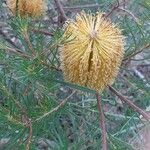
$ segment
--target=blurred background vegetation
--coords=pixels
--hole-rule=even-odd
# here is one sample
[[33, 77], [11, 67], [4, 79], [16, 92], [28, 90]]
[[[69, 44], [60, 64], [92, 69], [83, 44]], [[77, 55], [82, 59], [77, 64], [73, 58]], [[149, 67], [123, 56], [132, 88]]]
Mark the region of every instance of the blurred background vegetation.
[[[0, 3], [0, 90], [0, 150], [21, 150], [25, 149], [40, 150], [99, 150], [101, 143], [101, 131], [99, 127], [99, 119], [96, 100], [93, 90], [71, 84], [64, 81], [62, 73], [60, 70], [60, 63], [58, 49], [61, 44], [66, 41], [62, 38], [63, 31], [60, 16], [57, 11], [57, 8], [53, 0], [47, 0], [48, 9], [45, 16], [35, 20], [29, 19], [22, 19], [18, 17], [12, 17], [11, 13], [7, 7], [5, 0], [1, 0]], [[74, 18], [75, 14], [82, 10], [95, 12], [100, 11], [104, 12], [121, 28], [126, 42], [124, 59], [118, 77], [113, 85], [119, 92], [131, 99], [136, 105], [145, 110], [150, 111], [150, 0], [96, 0], [62, 0], [61, 3], [67, 17]], [[127, 105], [126, 105], [107, 89], [102, 93], [103, 108], [105, 112], [107, 125], [108, 143], [110, 150], [128, 150], [133, 149], [146, 150], [150, 150], [150, 128], [147, 122], [143, 118]], [[32, 53], [35, 53], [34, 58]]]

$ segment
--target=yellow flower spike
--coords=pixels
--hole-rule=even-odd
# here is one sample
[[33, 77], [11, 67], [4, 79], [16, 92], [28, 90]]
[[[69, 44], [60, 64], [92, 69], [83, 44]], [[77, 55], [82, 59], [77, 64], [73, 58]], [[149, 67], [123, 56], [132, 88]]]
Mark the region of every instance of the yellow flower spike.
[[18, 10], [18, 14], [22, 17], [27, 17], [25, 16], [34, 17], [38, 17], [44, 14], [46, 10], [46, 5], [44, 0], [18, 0], [18, 2], [17, 4], [17, 0], [7, 0], [7, 5], [14, 15], [16, 15], [16, 14]]
[[75, 21], [71, 20], [65, 24], [65, 28], [64, 37], [69, 37], [68, 41], [61, 46], [60, 51], [61, 65], [63, 72], [65, 80], [73, 83], [79, 85], [83, 86], [102, 92], [105, 87], [112, 84], [114, 80], [118, 73], [120, 67], [124, 52], [124, 38], [121, 34], [121, 30], [118, 29], [115, 25], [111, 23], [111, 21], [103, 17], [103, 14], [98, 12], [96, 15], [91, 14], [87, 14], [84, 12], [79, 13], [81, 14], [77, 14]]

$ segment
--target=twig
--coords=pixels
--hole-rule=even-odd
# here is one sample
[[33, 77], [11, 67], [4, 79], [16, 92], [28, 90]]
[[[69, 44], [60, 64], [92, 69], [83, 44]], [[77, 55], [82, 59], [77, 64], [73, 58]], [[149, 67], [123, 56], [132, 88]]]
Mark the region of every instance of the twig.
[[27, 114], [23, 114], [25, 115], [22, 115], [22, 122], [24, 123], [25, 127], [29, 128], [29, 135], [27, 140], [26, 149], [27, 150], [31, 149], [30, 148], [30, 146], [32, 138], [33, 133], [32, 122], [30, 118], [28, 118]]
[[96, 93], [97, 102], [100, 119], [100, 122], [99, 122], [102, 133], [102, 150], [107, 150], [107, 139], [106, 132], [105, 117], [103, 111], [102, 105], [101, 98], [99, 94], [100, 93]]
[[33, 29], [31, 29], [32, 31], [36, 33], [40, 33], [48, 36], [54, 36], [54, 34], [43, 30]]
[[115, 4], [112, 8], [110, 12], [105, 15], [106, 18], [112, 14], [120, 5], [119, 0], [117, 0], [117, 4]]
[[147, 82], [144, 75], [139, 71], [135, 68], [133, 68], [133, 73], [134, 71], [135, 75], [139, 77], [141, 81], [142, 80], [148, 88], [149, 86], [150, 88], [150, 84], [148, 83]]
[[142, 64], [138, 65], [138, 67], [149, 67], [150, 65], [150, 64]]
[[[0, 48], [2, 49], [9, 52], [16, 54], [19, 56], [20, 56], [27, 59], [31, 59], [32, 57], [19, 50], [14, 49], [9, 47], [4, 47]], [[62, 71], [61, 69], [57, 68], [54, 66], [52, 66], [48, 64], [42, 60], [39, 60], [41, 64], [42, 64], [48, 68], [50, 68], [54, 70], [59, 71], [59, 72]], [[1, 65], [1, 64], [0, 63], [0, 65]], [[2, 63], [2, 65], [3, 65], [3, 64]]]
[[45, 62], [41, 60], [40, 59], [40, 63], [47, 67], [48, 68], [50, 68], [59, 72], [63, 72], [62, 71], [61, 69], [54, 66], [50, 65]]
[[137, 112], [143, 116], [146, 120], [150, 121], [150, 116], [143, 110], [137, 106], [135, 104], [125, 97], [115, 89], [111, 86], [109, 86], [109, 90], [119, 97], [120, 99], [126, 103]]
[[56, 112], [59, 108], [63, 107], [68, 100], [68, 99], [74, 95], [76, 91], [74, 91], [64, 100], [56, 107], [43, 115], [37, 118], [34, 122], [38, 121], [44, 118], [45, 117], [49, 116], [51, 113]]
[[32, 131], [33, 133], [32, 124], [30, 120], [29, 122], [29, 136], [27, 141], [26, 150], [29, 150], [30, 148], [31, 141], [32, 139], [32, 133], [33, 135]]
[[117, 0], [117, 4], [114, 5], [109, 13], [105, 15], [106, 18], [111, 15], [114, 11], [119, 10], [120, 10], [128, 14], [133, 18], [135, 22], [139, 23], [139, 21], [137, 17], [135, 17], [135, 15], [131, 12], [128, 10], [124, 8], [122, 8], [119, 6], [123, 5], [123, 7], [125, 7], [125, 5], [126, 1], [123, 1], [125, 2], [121, 4], [120, 5], [119, 0]]
[[145, 49], [149, 48], [150, 46], [150, 44], [147, 44], [147, 45], [138, 50], [137, 50], [131, 54], [125, 57], [123, 60], [124, 61], [128, 60], [136, 55], [140, 53]]
[[8, 87], [4, 86], [1, 82], [0, 84], [0, 91], [2, 91], [6, 94], [8, 98], [10, 98], [11, 101], [15, 104], [18, 109], [19, 110], [21, 111], [19, 112], [25, 113], [25, 110], [21, 105], [19, 101], [20, 100], [16, 100], [7, 88]]
[[62, 20], [59, 20], [63, 23], [67, 20], [67, 16], [66, 16], [63, 8], [59, 0], [54, 0], [56, 5], [61, 18], [60, 19]]
[[64, 10], [77, 10], [90, 8], [94, 8], [98, 9], [101, 5], [97, 4], [88, 4], [86, 5], [82, 5], [69, 7], [63, 7]]
[[124, 7], [126, 3], [126, 1], [125, 1], [122, 3], [119, 2], [119, 0], [117, 0], [117, 4], [114, 4], [111, 10], [110, 9], [110, 13], [109, 11], [105, 16], [107, 18], [109, 16], [115, 11], [120, 8], [121, 10], [120, 6], [123, 6]]
[[29, 36], [27, 32], [24, 33], [24, 38], [26, 42], [28, 45], [28, 46], [31, 51], [33, 56], [35, 56], [35, 51], [33, 47], [31, 41], [30, 43], [30, 39]]
[[6, 93], [7, 91], [8, 96], [10, 96], [12, 101], [14, 102], [17, 107], [20, 111], [22, 115], [22, 121], [24, 126], [28, 128], [29, 128], [29, 136], [27, 141], [26, 150], [29, 150], [30, 145], [32, 137], [32, 123], [30, 119], [28, 118], [26, 110], [19, 102], [19, 101], [14, 99], [12, 95], [8, 93], [7, 88], [6, 90], [4, 86], [3, 89], [4, 87], [3, 91], [4, 89]]
[[135, 15], [133, 13], [126, 9], [118, 7], [117, 9], [125, 12], [131, 16], [134, 20], [135, 22], [139, 23], [139, 21], [137, 17], [135, 17]]
[[142, 129], [144, 127], [143, 123], [141, 124], [139, 124], [135, 126], [131, 126], [130, 128], [127, 128], [118, 132], [112, 135], [115, 136], [113, 137], [124, 134], [128, 132], [128, 133], [132, 131], [137, 131], [137, 129]]
[[12, 40], [8, 38], [6, 34], [1, 30], [0, 31], [0, 35], [2, 35], [5, 40], [14, 47], [17, 48], [19, 48]]
[[20, 111], [22, 115], [22, 116], [21, 120], [24, 126], [28, 128], [29, 128], [29, 136], [27, 141], [26, 150], [29, 150], [30, 145], [32, 137], [32, 124], [30, 119], [28, 118], [26, 110], [20, 103], [18, 100], [14, 99], [14, 97], [10, 94], [12, 93], [8, 93], [10, 92], [3, 86], [3, 87], [2, 91], [3, 89], [5, 93], [6, 92], [12, 101], [13, 102], [14, 102], [17, 107]]
[[120, 74], [119, 75], [126, 83], [128, 85], [132, 87], [138, 91], [142, 94], [144, 93], [144, 89], [143, 91], [142, 89], [138, 87], [127, 79], [127, 78]]
[[14, 49], [9, 47], [3, 47], [2, 49], [10, 52], [18, 55], [25, 58], [30, 58], [30, 56], [19, 50]]

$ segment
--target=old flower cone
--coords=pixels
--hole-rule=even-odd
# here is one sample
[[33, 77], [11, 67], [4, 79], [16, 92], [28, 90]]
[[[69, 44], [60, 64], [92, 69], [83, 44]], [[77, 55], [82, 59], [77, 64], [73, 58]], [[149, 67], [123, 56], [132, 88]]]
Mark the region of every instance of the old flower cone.
[[27, 17], [25, 16], [33, 17], [37, 17], [42, 15], [46, 11], [46, 7], [45, 2], [44, 0], [7, 0], [7, 5], [14, 15], [18, 14], [17, 13], [22, 17]]

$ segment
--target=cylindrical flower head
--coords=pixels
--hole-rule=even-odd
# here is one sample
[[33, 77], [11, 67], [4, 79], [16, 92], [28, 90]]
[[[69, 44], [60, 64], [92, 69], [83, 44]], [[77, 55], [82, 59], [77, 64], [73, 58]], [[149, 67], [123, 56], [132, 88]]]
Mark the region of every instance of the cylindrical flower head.
[[124, 49], [124, 44], [123, 37], [120, 30], [113, 24], [108, 20], [104, 18], [102, 13], [98, 13], [94, 15], [92, 14], [86, 14], [84, 11], [76, 16], [75, 21], [71, 20], [66, 23], [65, 27], [64, 38], [68, 37], [68, 42], [63, 44], [60, 50], [60, 55], [62, 66], [62, 68], [65, 80], [75, 84], [87, 87], [93, 89], [97, 91], [101, 91], [107, 86], [112, 84], [114, 80], [118, 73], [121, 62], [123, 57]]
[[25, 16], [33, 17], [37, 17], [42, 15], [46, 10], [46, 6], [44, 0], [7, 0], [7, 5], [14, 15], [16, 15], [17, 11], [18, 13], [21, 17], [27, 17]]

